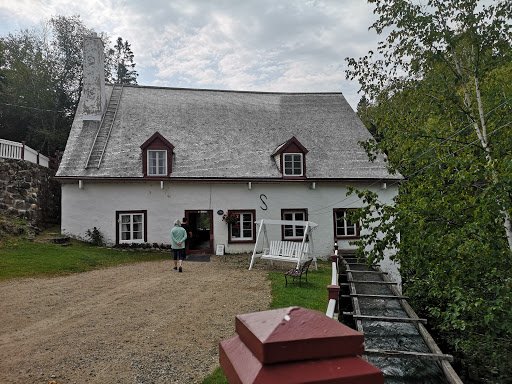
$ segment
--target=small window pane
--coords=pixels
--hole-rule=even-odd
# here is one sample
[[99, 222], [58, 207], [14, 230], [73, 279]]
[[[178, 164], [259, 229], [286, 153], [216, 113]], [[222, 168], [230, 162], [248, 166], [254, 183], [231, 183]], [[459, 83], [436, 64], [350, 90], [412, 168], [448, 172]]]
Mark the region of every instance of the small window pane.
[[231, 229], [232, 237], [237, 238], [241, 237], [240, 236], [240, 226], [235, 224], [232, 224]]
[[[296, 239], [301, 238], [304, 236], [305, 227], [301, 225], [285, 225], [283, 233], [285, 239], [288, 238]], [[282, 214], [283, 220], [304, 221], [306, 220], [306, 213], [302, 210], [300, 211], [283, 211]]]
[[148, 173], [153, 176], [158, 175], [165, 175], [166, 173], [167, 151], [163, 150], [149, 150], [148, 153]]
[[142, 242], [144, 239], [144, 214], [120, 214], [120, 226], [119, 230], [120, 234], [120, 241], [125, 242]]
[[253, 240], [254, 233], [253, 232], [253, 225], [254, 217], [252, 213], [248, 212], [232, 212], [233, 216], [237, 217], [237, 221], [229, 226], [230, 230], [231, 239], [240, 240], [240, 241], [247, 240]]
[[335, 212], [336, 228], [336, 235], [339, 237], [358, 237], [358, 225], [347, 220], [348, 212], [345, 210], [340, 210]]
[[299, 176], [303, 174], [302, 167], [302, 155], [300, 154], [284, 154], [284, 174], [290, 176], [294, 175], [298, 175]]

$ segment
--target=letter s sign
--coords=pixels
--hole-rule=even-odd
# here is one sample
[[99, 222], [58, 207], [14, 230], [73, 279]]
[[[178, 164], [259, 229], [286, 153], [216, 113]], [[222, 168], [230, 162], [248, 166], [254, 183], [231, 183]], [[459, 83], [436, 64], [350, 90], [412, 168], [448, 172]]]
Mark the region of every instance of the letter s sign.
[[260, 206], [261, 209], [265, 211], [269, 208], [268, 207], [265, 200], [267, 200], [267, 196], [264, 194], [260, 194], [260, 199], [264, 206]]

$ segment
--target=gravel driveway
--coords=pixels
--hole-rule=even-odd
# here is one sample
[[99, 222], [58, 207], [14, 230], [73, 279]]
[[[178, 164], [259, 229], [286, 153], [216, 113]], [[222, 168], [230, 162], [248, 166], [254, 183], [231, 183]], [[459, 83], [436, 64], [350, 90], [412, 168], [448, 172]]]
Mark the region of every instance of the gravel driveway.
[[270, 286], [264, 270], [247, 270], [248, 262], [246, 258], [237, 262], [225, 255], [224, 260], [214, 256], [211, 262], [184, 262], [184, 273], [172, 272], [172, 261], [148, 262], [99, 270], [62, 277], [14, 280], [0, 283], [0, 383], [7, 383], [113, 383], [198, 383], [218, 365], [218, 342], [235, 334], [234, 315], [267, 309], [270, 301]]

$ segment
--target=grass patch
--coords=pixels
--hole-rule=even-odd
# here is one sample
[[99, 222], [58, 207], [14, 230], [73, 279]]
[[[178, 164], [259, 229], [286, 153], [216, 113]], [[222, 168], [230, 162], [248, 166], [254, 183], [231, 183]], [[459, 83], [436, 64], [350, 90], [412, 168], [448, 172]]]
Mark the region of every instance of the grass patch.
[[222, 368], [218, 367], [208, 376], [203, 380], [202, 384], [229, 384], [226, 378], [223, 373]]
[[[272, 300], [270, 306], [271, 309], [296, 306], [319, 311], [325, 313], [328, 301], [327, 285], [331, 283], [331, 263], [325, 262], [318, 262], [318, 271], [311, 267], [308, 274], [308, 282], [305, 282], [304, 275], [300, 286], [296, 283], [289, 283], [285, 288], [285, 279], [283, 273], [285, 271], [275, 270], [269, 272], [268, 277], [271, 283], [271, 288]], [[223, 373], [222, 369], [218, 367], [208, 376], [203, 380], [202, 384], [229, 384]]]
[[170, 255], [166, 252], [135, 250], [137, 251], [115, 249], [93, 246], [87, 243], [72, 240], [70, 245], [66, 246], [51, 243], [31, 241], [21, 237], [11, 237], [0, 243], [0, 280], [27, 277], [54, 276], [89, 271], [95, 269], [136, 262], [169, 259]]
[[282, 271], [269, 271], [269, 278], [271, 282], [272, 296], [272, 300], [270, 306], [271, 309], [293, 306], [297, 306], [320, 311], [325, 313], [328, 301], [328, 295], [326, 287], [330, 284], [331, 276], [331, 264], [326, 262], [318, 262], [318, 271], [312, 266], [309, 270], [307, 283], [304, 275], [300, 287], [298, 282], [292, 283], [285, 286], [285, 279]]

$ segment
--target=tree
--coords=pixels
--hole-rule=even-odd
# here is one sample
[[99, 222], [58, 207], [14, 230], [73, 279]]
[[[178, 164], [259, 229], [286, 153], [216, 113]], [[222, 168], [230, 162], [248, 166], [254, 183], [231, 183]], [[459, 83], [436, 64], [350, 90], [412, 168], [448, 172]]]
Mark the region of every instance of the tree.
[[51, 66], [46, 57], [43, 47], [43, 42], [34, 31], [25, 31], [16, 35], [11, 35], [1, 40], [4, 48], [5, 70], [5, 83], [1, 97], [3, 108], [1, 123], [2, 127], [2, 136], [9, 139], [19, 141], [25, 141], [36, 149], [41, 150], [47, 141], [43, 132], [53, 123], [53, 105], [52, 101], [54, 92], [51, 74]]
[[386, 249], [397, 249], [396, 259], [400, 262], [405, 291], [450, 347], [462, 357], [469, 379], [481, 382], [504, 382], [511, 377], [512, 365], [503, 361], [512, 361], [508, 346], [512, 341], [512, 299], [510, 273], [512, 269], [512, 242], [510, 220], [512, 209], [512, 136], [510, 132], [512, 106], [512, 37], [511, 32], [512, 2], [498, 2], [483, 6], [477, 0], [429, 1], [422, 5], [403, 0], [371, 0], [378, 18], [371, 28], [386, 36], [376, 50], [359, 59], [349, 59], [348, 77], [359, 81], [367, 99], [357, 108], [361, 118], [373, 130], [378, 141], [364, 143], [369, 152], [381, 151], [387, 154], [391, 170], [400, 172], [405, 177], [394, 207], [382, 205], [376, 195], [364, 190], [357, 193], [368, 204], [358, 215], [369, 230], [360, 240], [361, 247], [372, 247], [368, 253], [370, 259], [381, 259]]
[[[82, 23], [79, 16], [56, 16], [46, 22], [43, 29], [25, 30], [0, 38], [0, 99], [2, 105], [0, 112], [0, 126], [3, 138], [18, 141], [24, 141], [30, 146], [48, 155], [53, 155], [55, 151], [64, 149], [82, 88], [83, 46], [83, 38], [93, 32]], [[114, 61], [114, 49], [110, 48], [108, 36], [100, 34], [105, 46], [106, 65]], [[121, 52], [129, 51], [128, 58], [133, 65], [133, 54], [128, 43], [122, 43]], [[124, 76], [126, 82], [134, 76], [133, 71], [127, 71]]]
[[5, 72], [4, 67], [5, 69], [4, 47], [2, 41], [0, 39], [0, 92], [1, 92], [5, 83]]
[[134, 56], [129, 43], [120, 37], [119, 36], [113, 49], [109, 49], [109, 55], [111, 58], [110, 66], [112, 67], [112, 72], [110, 77], [116, 84], [137, 84], [137, 80], [138, 75], [135, 69]]

